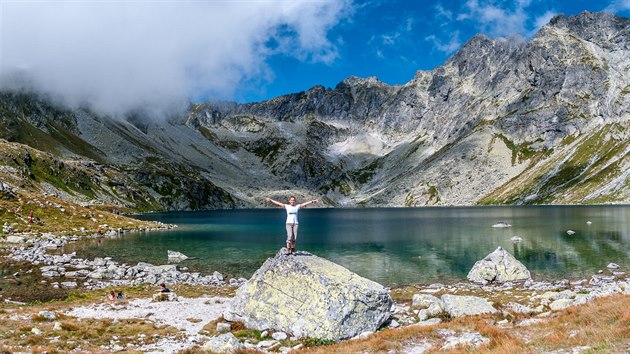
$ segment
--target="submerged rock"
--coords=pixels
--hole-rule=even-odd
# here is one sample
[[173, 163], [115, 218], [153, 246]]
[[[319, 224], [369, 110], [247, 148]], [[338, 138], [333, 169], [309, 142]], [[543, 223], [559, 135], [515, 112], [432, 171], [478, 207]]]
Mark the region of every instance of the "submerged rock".
[[179, 252], [175, 251], [167, 250], [167, 253], [168, 261], [173, 262], [177, 262], [185, 260], [189, 258], [189, 257]]
[[390, 312], [393, 302], [386, 289], [379, 284], [358, 275], [339, 265], [306, 252], [300, 252], [295, 256], [287, 255], [281, 250], [274, 258], [270, 258], [255, 273], [249, 281], [239, 288], [234, 298], [224, 313], [224, 318], [230, 321], [241, 321], [249, 328], [261, 330], [272, 329], [292, 334], [297, 337], [308, 337], [332, 340], [351, 338], [364, 332], [377, 330], [390, 316]]
[[525, 266], [504, 249], [499, 246], [495, 251], [491, 253], [482, 260], [476, 262], [466, 277], [471, 281], [485, 284], [489, 282], [499, 282], [497, 283], [516, 281], [524, 281], [532, 279], [530, 273]]

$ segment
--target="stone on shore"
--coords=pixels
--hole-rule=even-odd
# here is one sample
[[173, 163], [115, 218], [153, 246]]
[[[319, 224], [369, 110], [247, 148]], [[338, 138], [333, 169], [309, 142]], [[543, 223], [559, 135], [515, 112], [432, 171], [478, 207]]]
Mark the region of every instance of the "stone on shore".
[[27, 240], [27, 238], [19, 236], [18, 236], [11, 235], [6, 238], [6, 242], [11, 243], [25, 243]]
[[504, 249], [499, 246], [495, 251], [491, 253], [482, 260], [476, 262], [466, 277], [471, 281], [478, 283], [486, 284], [490, 282], [500, 283], [507, 282], [532, 280], [529, 270], [520, 262]]
[[464, 296], [444, 294], [441, 298], [445, 311], [453, 317], [457, 317], [498, 312], [486, 299], [474, 296]]
[[248, 328], [260, 330], [271, 329], [291, 334], [296, 337], [309, 337], [330, 340], [340, 340], [354, 337], [364, 332], [377, 330], [390, 316], [390, 312], [393, 302], [386, 289], [376, 282], [363, 278], [343, 267], [334, 263], [306, 252], [300, 252], [296, 255], [285, 255], [283, 248], [275, 257], [267, 260], [244, 285], [239, 288], [234, 298], [224, 313], [224, 319], [231, 321], [242, 321]]
[[204, 344], [202, 348], [205, 351], [209, 351], [213, 353], [231, 353], [237, 350], [242, 349], [242, 346], [236, 337], [231, 333], [226, 333], [215, 337], [211, 337], [209, 341]]

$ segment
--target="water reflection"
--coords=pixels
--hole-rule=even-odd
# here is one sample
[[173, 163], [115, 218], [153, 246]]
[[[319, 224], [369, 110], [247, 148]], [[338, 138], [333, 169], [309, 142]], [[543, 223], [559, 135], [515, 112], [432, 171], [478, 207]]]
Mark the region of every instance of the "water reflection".
[[[526, 265], [536, 279], [590, 276], [612, 261], [630, 269], [630, 233], [629, 228], [630, 206], [545, 206], [541, 207], [481, 207], [459, 208], [369, 209], [306, 209], [300, 212], [300, 231], [298, 247], [338, 263], [366, 277], [387, 285], [456, 280], [462, 280], [475, 262], [501, 246]], [[103, 239], [100, 248], [94, 240], [68, 246], [66, 252], [76, 251], [82, 257], [110, 256], [119, 261], [132, 264], [141, 261], [159, 264], [167, 264], [167, 250], [178, 251], [192, 258], [181, 262], [179, 266], [202, 272], [218, 271], [231, 276], [248, 277], [269, 257], [273, 256], [284, 243], [284, 211], [280, 209], [244, 210], [151, 214], [140, 217], [179, 225], [179, 229], [145, 234], [125, 234], [119, 239]], [[497, 221], [505, 221], [513, 226], [508, 228], [492, 228]], [[523, 242], [513, 243], [511, 238], [518, 235]], [[567, 235], [568, 229], [576, 231], [574, 235]]]

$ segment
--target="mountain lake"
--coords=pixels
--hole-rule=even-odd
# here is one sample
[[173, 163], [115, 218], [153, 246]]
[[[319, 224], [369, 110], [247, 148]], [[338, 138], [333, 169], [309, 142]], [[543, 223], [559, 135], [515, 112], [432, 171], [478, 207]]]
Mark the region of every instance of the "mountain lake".
[[[305, 208], [300, 210], [297, 249], [315, 254], [337, 263], [367, 278], [391, 287], [413, 284], [444, 283], [463, 281], [474, 264], [500, 246], [507, 250], [527, 267], [535, 280], [572, 279], [589, 278], [600, 270], [607, 274], [606, 266], [610, 263], [621, 265], [620, 271], [630, 271], [630, 205], [606, 205], [602, 206], [521, 206], [465, 207], [379, 208]], [[285, 243], [285, 211], [280, 208], [153, 213], [134, 216], [140, 219], [179, 225], [176, 229], [141, 233], [125, 233], [116, 238], [91, 239], [67, 245], [63, 251], [67, 253], [75, 251], [80, 258], [111, 257], [118, 262], [132, 264], [147, 262], [155, 265], [168, 264], [167, 250], [178, 251], [192, 258], [179, 262], [180, 267], [187, 267], [189, 272], [208, 274], [218, 270], [226, 277], [250, 277], [268, 257], [274, 256]], [[492, 227], [501, 222], [512, 225], [508, 227]], [[520, 237], [522, 242], [511, 241], [514, 236]]]

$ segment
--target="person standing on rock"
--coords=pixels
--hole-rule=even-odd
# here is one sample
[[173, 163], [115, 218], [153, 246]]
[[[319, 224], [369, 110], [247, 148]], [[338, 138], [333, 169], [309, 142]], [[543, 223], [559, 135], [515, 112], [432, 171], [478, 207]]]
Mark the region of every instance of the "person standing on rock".
[[274, 200], [270, 198], [266, 198], [267, 201], [285, 209], [287, 213], [286, 226], [287, 238], [286, 242], [287, 254], [295, 254], [295, 247], [297, 238], [298, 230], [298, 210], [311, 204], [319, 202], [319, 199], [315, 199], [296, 205], [296, 199], [293, 195], [289, 199], [289, 204], [285, 204]]

